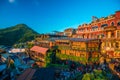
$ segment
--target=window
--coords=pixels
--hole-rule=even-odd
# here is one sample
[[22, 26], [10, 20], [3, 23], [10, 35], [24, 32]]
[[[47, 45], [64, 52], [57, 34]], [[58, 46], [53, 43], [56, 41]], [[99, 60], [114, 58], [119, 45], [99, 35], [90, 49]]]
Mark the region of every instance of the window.
[[102, 38], [106, 36], [103, 34], [101, 34]]
[[117, 31], [117, 38], [119, 38], [120, 36], [120, 31]]
[[117, 26], [120, 26], [120, 22], [119, 23], [118, 21]]
[[70, 53], [68, 54], [72, 55], [74, 54]]
[[108, 24], [104, 24], [102, 25], [101, 26], [102, 30], [103, 28], [108, 26]]
[[98, 34], [98, 38], [104, 38], [106, 36], [104, 34], [100, 34], [99, 36]]
[[93, 26], [92, 29], [92, 31], [96, 31], [98, 28], [98, 26]]
[[114, 22], [113, 23], [112, 21], [111, 26], [114, 26]]
[[119, 45], [117, 41], [116, 44], [116, 48], [119, 48]]
[[111, 36], [112, 37], [114, 37], [114, 33], [112, 31]]

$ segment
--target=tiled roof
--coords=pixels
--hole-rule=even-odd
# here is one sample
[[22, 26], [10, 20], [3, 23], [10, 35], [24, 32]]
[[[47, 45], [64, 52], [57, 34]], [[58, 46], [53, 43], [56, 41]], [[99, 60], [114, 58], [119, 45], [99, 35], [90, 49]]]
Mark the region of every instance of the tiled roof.
[[89, 39], [77, 38], [70, 38], [64, 37], [66, 38], [57, 38], [53, 40], [67, 40], [74, 41], [78, 41], [85, 42], [93, 40], [99, 40], [97, 39]]
[[29, 50], [33, 51], [44, 54], [46, 54], [46, 53], [48, 49], [49, 48], [45, 48], [37, 46], [34, 46]]
[[[89, 39], [79, 38], [75, 38], [63, 37], [58, 37], [54, 38], [49, 38], [48, 41], [53, 41], [53, 42], [57, 40], [64, 40], [75, 41], [86, 42], [94, 40], [100, 40], [98, 39]], [[47, 41], [47, 40], [46, 39], [46, 41]]]
[[85, 42], [93, 40], [97, 40], [95, 39], [89, 39], [77, 38], [72, 38], [69, 40], [74, 41], [79, 41], [83, 42], [81, 41]]

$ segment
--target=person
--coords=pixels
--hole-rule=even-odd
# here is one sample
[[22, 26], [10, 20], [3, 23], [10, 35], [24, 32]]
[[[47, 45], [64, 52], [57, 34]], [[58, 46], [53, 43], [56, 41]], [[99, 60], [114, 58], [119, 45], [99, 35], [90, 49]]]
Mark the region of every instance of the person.
[[5, 63], [6, 59], [0, 54], [0, 64], [3, 63]]

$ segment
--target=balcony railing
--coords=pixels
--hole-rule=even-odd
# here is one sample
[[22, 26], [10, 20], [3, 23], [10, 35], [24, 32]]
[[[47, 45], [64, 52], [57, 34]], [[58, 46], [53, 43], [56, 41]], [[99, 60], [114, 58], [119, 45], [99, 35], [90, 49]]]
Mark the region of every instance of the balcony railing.
[[109, 40], [107, 41], [116, 40], [114, 41], [119, 40], [120, 40], [120, 38], [113, 37], [109, 38], [105, 37], [100, 40], [106, 41]]
[[81, 31], [77, 31], [78, 35], [80, 33], [85, 33], [96, 32], [103, 31], [103, 29], [100, 29], [96, 30], [92, 31], [94, 30], [87, 30]]

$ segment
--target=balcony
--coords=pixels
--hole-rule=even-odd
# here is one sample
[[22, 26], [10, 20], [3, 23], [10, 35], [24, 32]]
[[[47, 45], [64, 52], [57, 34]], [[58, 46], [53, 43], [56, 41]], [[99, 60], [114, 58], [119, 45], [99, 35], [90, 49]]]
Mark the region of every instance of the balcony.
[[108, 42], [113, 41], [120, 41], [120, 38], [114, 38], [116, 37], [107, 38], [105, 37], [100, 40], [105, 41], [110, 41]]
[[119, 51], [120, 53], [120, 48], [115, 48], [115, 51]]
[[105, 30], [101, 28], [102, 29], [90, 30], [78, 31], [77, 30], [77, 34], [86, 33], [99, 32]]

